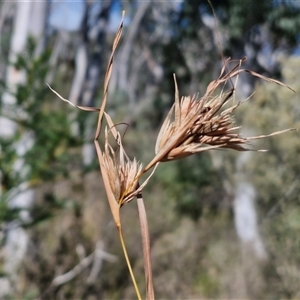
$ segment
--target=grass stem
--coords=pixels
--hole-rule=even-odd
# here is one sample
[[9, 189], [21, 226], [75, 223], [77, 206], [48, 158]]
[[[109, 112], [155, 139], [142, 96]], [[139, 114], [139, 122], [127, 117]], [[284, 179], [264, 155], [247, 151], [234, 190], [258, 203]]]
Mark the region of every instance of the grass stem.
[[137, 202], [139, 214], [141, 233], [142, 239], [142, 243], [144, 262], [145, 275], [146, 283], [146, 299], [149, 300], [155, 300], [153, 284], [152, 267], [151, 260], [150, 245], [150, 241], [148, 225], [146, 211], [142, 195], [141, 193], [137, 195]]
[[129, 270], [133, 283], [137, 296], [138, 300], [142, 300], [137, 284], [133, 273], [129, 258], [128, 257], [128, 256], [122, 233], [121, 226], [119, 226], [118, 229], [118, 231], [122, 247], [123, 251], [127, 264]]

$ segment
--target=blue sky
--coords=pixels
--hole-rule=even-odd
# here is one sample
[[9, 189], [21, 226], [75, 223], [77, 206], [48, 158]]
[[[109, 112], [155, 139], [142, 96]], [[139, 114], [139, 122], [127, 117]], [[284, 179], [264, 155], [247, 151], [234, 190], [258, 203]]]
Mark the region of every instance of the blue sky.
[[77, 1], [52, 1], [51, 5], [50, 20], [49, 18], [50, 25], [54, 28], [68, 30], [73, 31], [78, 30], [82, 20], [83, 16], [84, 8], [84, 4], [83, 0], [79, 0]]
[[[84, 0], [78, 0], [66, 1], [68, 0], [63, 1], [52, 1], [51, 6], [50, 19], [49, 19], [51, 27], [58, 29], [62, 29], [70, 31], [75, 31], [79, 29], [82, 21], [84, 10]], [[112, 15], [110, 17], [110, 24], [109, 26], [112, 31], [116, 31], [119, 25], [121, 18], [121, 9], [119, 1], [113, 1], [112, 11]], [[98, 2], [99, 5], [95, 5], [95, 9], [100, 8], [101, 6], [101, 2]]]

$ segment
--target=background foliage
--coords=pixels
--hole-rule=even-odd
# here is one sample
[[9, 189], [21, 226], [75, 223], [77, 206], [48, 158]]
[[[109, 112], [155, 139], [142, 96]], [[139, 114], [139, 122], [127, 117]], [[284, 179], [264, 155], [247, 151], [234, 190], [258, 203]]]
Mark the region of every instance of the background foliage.
[[[39, 296], [46, 299], [58, 298], [65, 299], [131, 299], [135, 297], [104, 193], [100, 175], [95, 160], [86, 165], [82, 161], [81, 152], [84, 144], [92, 140], [90, 132], [96, 118], [90, 113], [81, 113], [61, 102], [49, 90], [45, 84], [58, 31], [53, 30], [49, 35], [46, 49], [38, 58], [34, 55], [37, 44], [32, 38], [28, 39], [26, 51], [16, 59], [15, 68], [27, 71], [27, 84], [19, 85], [15, 95], [17, 102], [9, 111], [1, 108], [1, 113], [16, 121], [18, 126], [15, 136], [8, 138], [1, 137], [0, 165], [2, 174], [0, 212], [1, 236], [1, 263], [5, 265], [6, 232], [13, 221], [18, 220], [18, 226], [25, 228], [29, 238], [28, 250], [19, 268], [18, 278], [7, 298], [34, 299]], [[216, 151], [161, 165], [145, 191], [146, 204], [151, 234], [154, 283], [157, 298], [206, 299], [226, 298], [230, 299], [299, 298], [300, 255], [298, 250], [300, 242], [299, 176], [300, 166], [298, 160], [300, 145], [298, 131], [259, 142], [255, 147], [270, 149], [266, 154], [254, 153], [243, 168], [247, 180], [255, 186], [259, 226], [269, 257], [263, 262], [257, 260], [252, 252], [242, 245], [235, 232], [233, 218], [233, 196], [226, 184], [234, 185], [234, 178], [238, 175], [236, 164], [239, 154], [226, 151]], [[153, 155], [155, 141], [159, 126], [174, 99], [173, 73], [176, 73], [181, 95], [205, 92], [206, 84], [216, 78], [222, 65], [221, 47], [225, 56], [239, 58], [248, 55], [247, 68], [283, 81], [297, 91], [300, 66], [299, 49], [299, 5], [294, 1], [242, 1], [212, 1], [218, 20], [216, 28], [211, 10], [206, 1], [186, 1], [178, 3], [172, 1], [155, 3], [134, 1], [109, 2], [99, 8], [95, 23], [110, 19], [118, 6], [126, 10], [127, 20], [122, 44], [117, 54], [112, 78], [108, 107], [116, 122], [125, 122], [129, 125], [124, 142], [128, 153], [146, 164]], [[241, 76], [237, 100], [250, 96], [249, 89], [254, 88], [256, 92], [238, 111], [237, 122], [249, 131], [261, 134], [292, 127], [299, 128], [299, 95], [276, 85]], [[85, 43], [91, 64], [99, 67], [96, 87], [91, 94], [89, 105], [100, 105], [104, 72], [114, 34], [107, 24], [94, 41], [90, 43], [88, 36], [92, 29], [93, 3], [86, 7], [81, 30], [69, 34], [71, 40], [57, 61], [52, 86], [63, 95], [68, 95], [76, 68], [76, 43]], [[126, 241], [139, 283], [143, 287], [143, 268], [137, 212], [134, 202], [121, 209]], [[73, 278], [61, 285], [55, 285], [52, 280], [71, 270], [97, 249], [100, 240], [103, 249], [118, 259], [104, 259], [94, 278], [90, 275], [98, 260], [94, 259]], [[35, 203], [28, 211], [30, 219], [25, 222], [19, 213], [23, 210], [10, 206], [11, 192], [23, 182], [28, 182], [35, 192]], [[25, 131], [34, 137], [34, 144], [24, 155], [26, 172], [14, 172], [13, 166], [18, 157], [15, 146]], [[2, 28], [4, 35], [1, 68], [7, 64], [12, 24]], [[83, 90], [87, 90], [93, 78], [87, 76]], [[8, 88], [3, 77], [1, 95]], [[2, 277], [9, 276], [3, 267], [0, 271]], [[86, 105], [84, 95], [80, 95], [79, 102]]]

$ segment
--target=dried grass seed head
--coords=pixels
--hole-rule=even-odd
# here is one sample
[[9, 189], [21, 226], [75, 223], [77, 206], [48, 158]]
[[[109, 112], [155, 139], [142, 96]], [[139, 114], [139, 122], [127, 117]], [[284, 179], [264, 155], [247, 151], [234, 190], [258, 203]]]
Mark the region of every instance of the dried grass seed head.
[[103, 154], [104, 167], [107, 173], [108, 178], [111, 189], [115, 199], [120, 206], [133, 200], [136, 195], [142, 191], [138, 186], [138, 181], [141, 175], [142, 171], [142, 165], [136, 159], [130, 160], [126, 153], [124, 149], [121, 141], [121, 137], [119, 133], [117, 137], [118, 149], [116, 153], [113, 148], [108, 141], [108, 134], [109, 132], [106, 127], [105, 132], [105, 150]]
[[[234, 87], [225, 92], [222, 90], [218, 96], [213, 96], [218, 87], [222, 84], [225, 84], [234, 77], [238, 76], [242, 72], [247, 72], [256, 77], [288, 87], [278, 81], [263, 76], [254, 72], [248, 70], [240, 69], [241, 63], [246, 60], [244, 58], [234, 67], [230, 71], [226, 72], [226, 64], [230, 62], [227, 60], [218, 79], [211, 82], [208, 86], [205, 94], [202, 98], [186, 96], [179, 101], [179, 93], [175, 75], [175, 102], [164, 121], [158, 136], [155, 149], [156, 155], [152, 162], [145, 168], [148, 169], [152, 165], [158, 161], [167, 161], [189, 156], [195, 153], [217, 148], [229, 148], [240, 151], [244, 151], [253, 150], [243, 146], [251, 140], [259, 139], [283, 133], [294, 129], [289, 129], [272, 133], [271, 134], [252, 137], [242, 137], [236, 131], [241, 127], [234, 125], [233, 112], [241, 103], [233, 104], [228, 108], [223, 110], [224, 106], [233, 98], [235, 90]], [[260, 152], [265, 150], [256, 150]]]

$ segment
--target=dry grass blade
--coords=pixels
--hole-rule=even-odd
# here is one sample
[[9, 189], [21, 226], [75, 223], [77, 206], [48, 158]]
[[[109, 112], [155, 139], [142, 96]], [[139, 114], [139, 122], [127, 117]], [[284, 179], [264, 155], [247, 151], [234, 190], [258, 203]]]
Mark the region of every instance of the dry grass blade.
[[114, 53], [115, 53], [118, 44], [120, 40], [123, 28], [123, 22], [125, 13], [123, 10], [122, 15], [122, 19], [119, 27], [114, 40], [112, 50], [108, 64], [108, 65], [105, 76], [104, 85], [104, 93], [102, 103], [100, 109], [95, 137], [96, 141], [99, 137], [101, 132], [101, 128], [104, 111], [106, 106], [107, 98], [109, 83], [111, 75], [112, 70]]
[[53, 89], [51, 87], [48, 83], [47, 85], [51, 91], [57, 95], [62, 101], [66, 102], [72, 106], [84, 111], [94, 112], [99, 111], [100, 111], [100, 109], [96, 107], [92, 107], [80, 106], [76, 105], [67, 99], [63, 98], [60, 94]]
[[294, 131], [298, 129], [294, 128], [288, 128], [290, 129], [286, 129], [284, 130], [278, 131], [265, 135], [256, 136], [252, 137], [248, 137], [246, 138], [248, 141], [252, 140], [263, 139], [267, 137], [270, 137], [282, 134], [290, 131]]
[[243, 71], [247, 72], [254, 76], [262, 79], [266, 81], [274, 83], [287, 88], [290, 90], [295, 93], [296, 91], [287, 85], [277, 80], [270, 78], [266, 77], [251, 70], [243, 69], [239, 70], [242, 72]]
[[146, 283], [146, 299], [149, 300], [155, 300], [153, 282], [151, 258], [150, 243], [150, 238], [149, 234], [147, 218], [146, 211], [142, 195], [141, 193], [137, 195], [137, 202], [140, 220], [140, 225], [142, 240], [142, 244], [144, 260], [145, 277]]
[[180, 103], [179, 92], [175, 74], [173, 74], [175, 86], [175, 105], [174, 103], [175, 107], [175, 126], [178, 125], [180, 125], [181, 121], [180, 110]]
[[95, 134], [94, 142], [99, 162], [102, 176], [108, 200], [113, 216], [115, 222], [117, 227], [121, 226], [119, 207], [115, 200], [114, 194], [110, 184], [108, 171], [106, 167], [107, 162], [104, 161], [103, 154], [101, 149], [98, 143], [98, 139], [101, 132], [102, 121], [107, 100], [107, 95], [109, 82], [112, 68], [113, 64], [113, 56], [115, 52], [117, 46], [120, 39], [123, 27], [124, 11], [122, 15], [122, 20], [119, 27], [113, 43], [112, 52], [109, 61], [105, 76], [104, 88], [104, 92], [103, 99], [99, 112], [97, 127]]
[[99, 112], [97, 127], [95, 135], [94, 142], [99, 161], [101, 171], [108, 199], [115, 222], [117, 226], [120, 226], [119, 206], [115, 202], [111, 188], [109, 182], [109, 177], [105, 168], [103, 158], [103, 154], [97, 140], [101, 132], [101, 129], [103, 117], [104, 114], [115, 138], [117, 138], [117, 131], [109, 115], [104, 112], [106, 105], [109, 82], [112, 70], [114, 54], [121, 37], [123, 26], [124, 12], [122, 13], [122, 19], [114, 40], [112, 50], [105, 76], [104, 89], [103, 100], [100, 108], [94, 107], [79, 106], [74, 104], [68, 100], [64, 98], [58, 93], [54, 90], [48, 85], [51, 91], [55, 93], [61, 100], [79, 109], [86, 111], [95, 112]]

